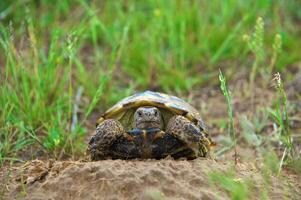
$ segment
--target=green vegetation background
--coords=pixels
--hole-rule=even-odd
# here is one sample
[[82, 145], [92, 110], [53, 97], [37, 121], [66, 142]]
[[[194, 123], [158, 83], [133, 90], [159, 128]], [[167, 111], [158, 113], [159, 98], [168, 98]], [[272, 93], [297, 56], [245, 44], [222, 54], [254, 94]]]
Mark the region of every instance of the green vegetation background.
[[[278, 71], [285, 75], [287, 83], [294, 77], [290, 72], [300, 60], [301, 50], [301, 2], [297, 0], [257, 0], [213, 0], [209, 1], [187, 0], [149, 0], [145, 1], [131, 0], [94, 1], [76, 0], [11, 0], [2, 0], [0, 4], [0, 63], [1, 67], [0, 114], [0, 161], [22, 159], [20, 154], [31, 146], [39, 145], [46, 149], [50, 156], [58, 158], [73, 155], [86, 149], [84, 139], [89, 129], [87, 122], [94, 123], [93, 113], [98, 113], [106, 109], [121, 98], [138, 91], [149, 89], [171, 93], [183, 96], [193, 89], [200, 90], [206, 86], [219, 86], [218, 72], [220, 67], [231, 83], [231, 78], [240, 73], [250, 74], [254, 67], [254, 59], [256, 63], [254, 76], [261, 76], [262, 70], [269, 68], [273, 72]], [[257, 42], [257, 48], [250, 48], [247, 40], [253, 37], [252, 32], [256, 33], [256, 23], [260, 28], [260, 22], [264, 23], [262, 31], [262, 41]], [[281, 38], [281, 53], [272, 61], [275, 55], [274, 43], [276, 37]], [[267, 79], [272, 77], [262, 76]], [[38, 155], [32, 154], [33, 158]]]

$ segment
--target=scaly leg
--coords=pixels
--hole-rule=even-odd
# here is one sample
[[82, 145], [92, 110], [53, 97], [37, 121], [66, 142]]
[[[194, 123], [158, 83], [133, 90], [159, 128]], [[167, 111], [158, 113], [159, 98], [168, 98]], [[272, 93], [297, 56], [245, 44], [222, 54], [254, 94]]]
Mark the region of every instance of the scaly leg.
[[166, 130], [167, 133], [170, 134], [184, 143], [185, 146], [181, 148], [177, 149], [175, 149], [175, 151], [174, 155], [177, 157], [182, 157], [193, 158], [198, 157], [200, 156], [205, 157], [208, 150], [207, 151], [206, 145], [208, 145], [203, 142], [207, 141], [205, 135], [201, 131], [195, 124], [184, 117], [180, 115], [175, 115], [177, 116], [172, 117], [168, 123]]
[[96, 131], [96, 135], [92, 136], [89, 142], [88, 150], [91, 156], [91, 160], [95, 161], [111, 157], [111, 152], [110, 152], [112, 144], [125, 133], [123, 127], [120, 122], [117, 121], [112, 119], [108, 119], [104, 121], [104, 122], [97, 126]]

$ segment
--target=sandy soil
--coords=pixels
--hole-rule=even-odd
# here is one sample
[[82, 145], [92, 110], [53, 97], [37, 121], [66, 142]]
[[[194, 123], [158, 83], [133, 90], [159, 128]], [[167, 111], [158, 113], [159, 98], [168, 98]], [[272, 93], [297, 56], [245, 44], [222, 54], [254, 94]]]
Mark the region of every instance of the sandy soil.
[[[16, 168], [11, 173], [11, 180], [6, 183], [5, 188], [4, 199], [111, 199], [206, 199], [210, 200], [223, 199], [229, 199], [228, 194], [217, 187], [212, 187], [209, 181], [208, 173], [212, 171], [227, 171], [234, 166], [221, 162], [217, 162], [210, 159], [198, 159], [190, 161], [184, 160], [175, 160], [168, 158], [163, 160], [148, 160], [144, 161], [134, 160], [130, 161], [120, 160], [109, 160], [94, 162], [62, 161], [55, 161], [51, 160], [46, 162], [38, 160], [34, 160]], [[301, 195], [301, 183], [300, 178], [292, 175], [287, 175], [284, 183], [281, 178], [270, 175], [271, 181], [269, 197], [279, 199], [298, 199]], [[259, 199], [259, 192], [263, 182], [260, 170], [252, 164], [239, 164], [236, 168], [235, 172], [237, 180], [244, 182], [249, 180], [253, 181], [253, 190], [252, 199]], [[289, 185], [294, 185], [294, 187], [289, 187]]]

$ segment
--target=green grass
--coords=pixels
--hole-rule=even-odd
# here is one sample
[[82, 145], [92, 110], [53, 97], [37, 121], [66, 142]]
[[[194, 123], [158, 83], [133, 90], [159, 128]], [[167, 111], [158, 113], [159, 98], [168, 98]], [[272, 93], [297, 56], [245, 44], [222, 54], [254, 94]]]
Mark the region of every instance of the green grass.
[[[275, 34], [272, 49], [269, 49], [266, 41], [265, 40], [265, 25], [264, 20], [260, 17], [258, 17], [255, 24], [254, 29], [255, 29], [253, 33], [249, 35], [247, 34], [243, 35], [243, 39], [247, 44], [248, 48], [254, 56], [254, 60], [252, 66], [249, 78], [251, 90], [254, 90], [254, 82], [259, 74], [264, 75], [265, 80], [269, 80], [269, 78], [273, 72], [275, 66], [282, 50], [282, 37], [279, 33]], [[270, 55], [267, 53], [271, 51]]]
[[235, 176], [233, 173], [229, 172], [223, 172], [213, 171], [208, 174], [210, 180], [210, 184], [219, 186], [220, 188], [228, 192], [232, 200], [241, 200], [248, 199], [249, 188], [247, 184], [243, 181], [245, 180], [240, 180], [239, 178], [235, 178]]
[[[0, 3], [0, 60], [1, 68], [0, 83], [0, 161], [20, 159], [19, 153], [32, 145], [38, 145], [53, 157], [73, 156], [84, 151], [85, 145], [84, 139], [90, 126], [94, 123], [92, 115], [103, 111], [120, 99], [136, 91], [154, 89], [183, 96], [194, 90], [218, 84], [216, 74], [221, 67], [229, 79], [238, 71], [256, 71], [260, 68], [259, 63], [271, 71], [285, 71], [300, 60], [300, 31], [297, 27], [301, 19], [300, 11], [301, 4], [293, 0], [272, 2], [267, 0], [255, 1], [236, 0], [218, 1], [176, 1], [172, 0], [162, 1], [157, 0], [137, 1], [93, 1], [77, 0], [11, 1], [7, 0]], [[275, 48], [265, 47], [264, 54], [272, 60], [260, 59], [262, 48], [251, 53], [242, 40], [244, 34], [251, 33], [255, 24], [260, 25], [260, 18], [264, 23], [264, 38], [260, 37], [255, 39], [272, 44], [274, 39]], [[283, 49], [280, 55], [278, 49]], [[253, 58], [255, 53], [255, 63]]]
[[254, 86], [255, 76], [256, 76], [258, 72], [258, 68], [261, 67], [263, 68], [263, 63], [265, 55], [264, 46], [264, 22], [262, 18], [260, 16], [256, 21], [255, 29], [254, 33], [250, 36], [248, 35], [244, 35], [244, 39], [247, 41], [249, 49], [251, 50], [254, 55], [255, 58], [253, 63], [250, 75], [250, 82], [252, 89]]
[[292, 162], [292, 161], [296, 155], [292, 138], [291, 133], [290, 126], [290, 122], [288, 112], [288, 102], [287, 97], [282, 80], [279, 73], [278, 73], [274, 75], [275, 88], [276, 87], [278, 95], [278, 100], [276, 104], [276, 108], [275, 110], [269, 109], [269, 112], [271, 116], [279, 127], [279, 136], [278, 134], [279, 139], [284, 147], [284, 149], [282, 157], [279, 166], [279, 171], [281, 170], [284, 163], [286, 160], [286, 163]]
[[227, 105], [228, 117], [229, 120], [228, 125], [228, 132], [232, 145], [230, 145], [230, 147], [234, 146], [235, 156], [235, 164], [237, 164], [237, 143], [237, 139], [235, 127], [234, 122], [233, 109], [232, 96], [230, 91], [227, 86], [226, 80], [224, 76], [221, 71], [219, 73], [220, 87], [223, 94], [226, 100]]

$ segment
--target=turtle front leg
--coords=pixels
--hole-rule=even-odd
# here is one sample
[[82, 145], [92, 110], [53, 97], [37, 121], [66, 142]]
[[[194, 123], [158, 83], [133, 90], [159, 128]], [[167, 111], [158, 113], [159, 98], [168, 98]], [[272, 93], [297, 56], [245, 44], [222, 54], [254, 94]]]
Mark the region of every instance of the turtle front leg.
[[90, 153], [91, 159], [92, 160], [94, 161], [104, 159], [111, 157], [111, 147], [115, 141], [119, 139], [125, 132], [120, 122], [112, 119], [107, 119], [99, 125], [97, 126], [95, 135], [91, 137], [88, 147], [88, 152]]
[[176, 115], [170, 119], [167, 125], [166, 132], [179, 140], [184, 143], [184, 144], [183, 148], [175, 149], [175, 152], [172, 154], [176, 157], [180, 157], [195, 158], [200, 156], [205, 158], [207, 151], [206, 145], [204, 143], [205, 139], [206, 140], [205, 136], [197, 126], [193, 123], [184, 117], [180, 115]]

